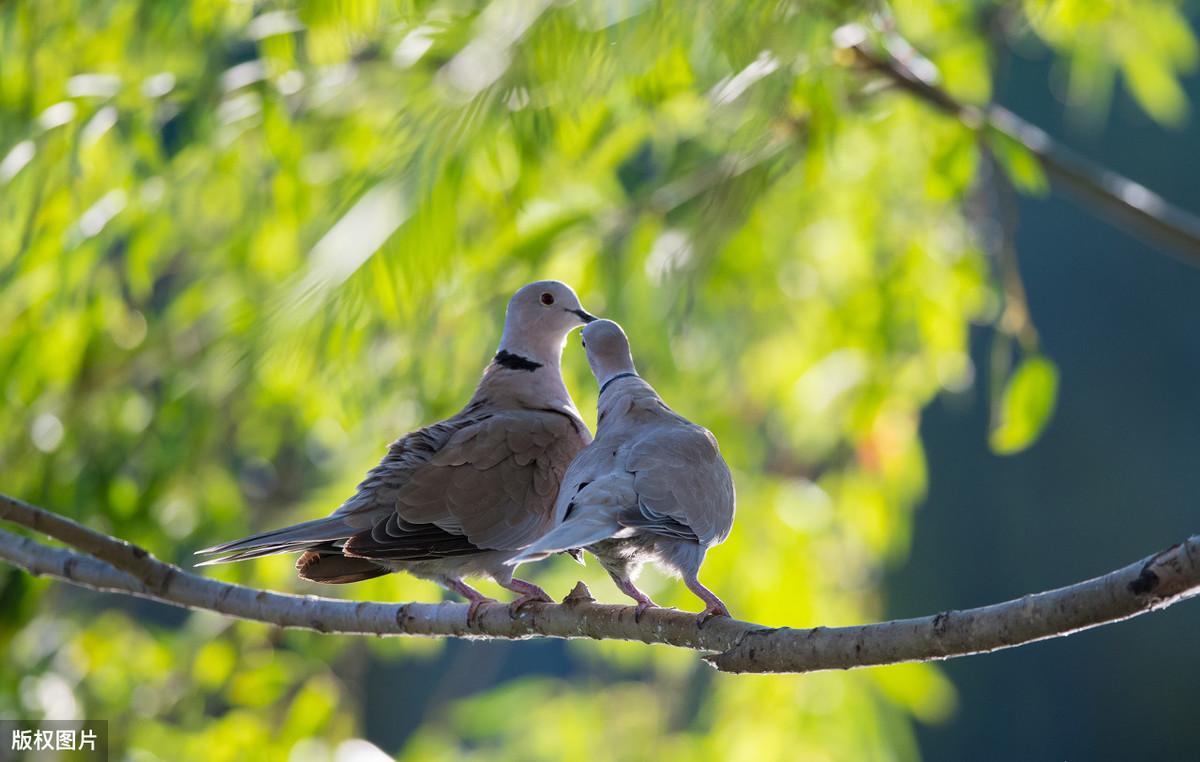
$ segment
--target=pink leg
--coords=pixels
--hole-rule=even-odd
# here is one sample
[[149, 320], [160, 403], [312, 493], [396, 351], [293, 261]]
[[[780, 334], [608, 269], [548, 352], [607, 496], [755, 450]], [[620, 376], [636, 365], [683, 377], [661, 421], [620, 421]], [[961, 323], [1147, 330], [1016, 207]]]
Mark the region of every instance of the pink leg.
[[625, 577], [620, 577], [614, 574], [610, 574], [617, 587], [624, 593], [635, 600], [637, 603], [635, 614], [635, 621], [640, 623], [640, 619], [644, 612], [649, 608], [658, 608], [657, 604], [635, 586], [632, 581]]
[[452, 591], [461, 595], [470, 601], [467, 618], [468, 626], [473, 626], [480, 606], [486, 603], [495, 603], [496, 601], [471, 587], [458, 578], [442, 577], [439, 582]]
[[698, 616], [698, 626], [702, 627], [710, 619], [715, 616], [731, 616], [725, 604], [713, 593], [700, 583], [695, 574], [683, 576], [685, 583], [689, 589], [706, 603], [706, 609]]
[[536, 585], [519, 579], [514, 578], [505, 582], [496, 580], [505, 588], [521, 594], [518, 598], [513, 601], [509, 606], [510, 615], [515, 618], [520, 609], [530, 602], [541, 602], [554, 603], [553, 599], [542, 589]]

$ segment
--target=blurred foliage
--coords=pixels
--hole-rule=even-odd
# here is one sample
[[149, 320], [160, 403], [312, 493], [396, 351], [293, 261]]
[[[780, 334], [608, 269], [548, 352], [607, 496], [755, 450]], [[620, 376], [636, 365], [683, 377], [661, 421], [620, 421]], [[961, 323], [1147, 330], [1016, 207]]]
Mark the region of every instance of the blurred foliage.
[[990, 433], [990, 442], [993, 449], [1000, 453], [1012, 453], [1025, 448], [1038, 436], [1052, 414], [1058, 385], [1058, 372], [1054, 365], [1041, 356], [1033, 356], [1026, 359], [1020, 364], [1005, 386], [1000, 400], [996, 423]]
[[[837, 61], [830, 33], [850, 20], [910, 38], [956, 96], [985, 102], [997, 44], [1044, 45], [1068, 67], [1071, 103], [1104, 104], [1118, 71], [1150, 115], [1174, 123], [1187, 113], [1177, 76], [1196, 59], [1196, 41], [1172, 2], [881, 3], [785, 2], [654, 3], [644, 0], [277, 3], [24, 0], [0, 6], [0, 488], [181, 561], [210, 542], [331, 511], [396, 435], [457, 410], [494, 347], [506, 297], [527, 279], [556, 276], [575, 285], [589, 310], [621, 321], [631, 335], [639, 368], [678, 410], [714, 430], [735, 473], [741, 507], [731, 540], [711, 554], [703, 576], [741, 618], [777, 624], [846, 624], [878, 616], [880, 566], [903, 554], [926, 477], [917, 430], [920, 408], [939, 392], [972, 384], [968, 325], [1002, 313], [992, 265], [964, 211], [981, 149], [972, 133]], [[133, 759], [330, 759], [363, 731], [363, 660], [426, 661], [442, 643], [324, 638], [88, 595], [0, 570], [0, 716], [110, 717], [117, 753]], [[806, 678], [712, 676], [693, 655], [635, 644], [571, 645], [593, 668], [566, 681], [525, 678], [432, 712], [399, 754], [416, 759], [677, 756], [699, 759], [909, 759], [916, 755], [909, 721], [937, 721], [953, 710], [953, 688], [927, 664]], [[1054, 368], [1038, 355], [1019, 365], [1004, 394], [995, 447], [1016, 450], [1036, 436], [1053, 406]], [[341, 590], [303, 587], [282, 558], [212, 572], [257, 586], [381, 599], [437, 599], [435, 586], [399, 575]], [[594, 416], [595, 387], [574, 341], [565, 359], [568, 383], [586, 416]], [[1020, 188], [1041, 187], [1036, 164], [1011, 144], [1000, 157]], [[538, 579], [561, 596], [580, 572], [571, 562], [545, 564]], [[646, 589], [664, 604], [695, 606], [681, 585], [651, 576]], [[623, 601], [593, 563], [582, 573], [601, 599]]]

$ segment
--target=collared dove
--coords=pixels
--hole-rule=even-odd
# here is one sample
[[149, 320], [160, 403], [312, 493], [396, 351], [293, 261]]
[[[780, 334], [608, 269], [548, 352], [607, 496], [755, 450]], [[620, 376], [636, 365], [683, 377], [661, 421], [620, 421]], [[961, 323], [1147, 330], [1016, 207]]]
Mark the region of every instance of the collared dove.
[[398, 438], [357, 488], [357, 492], [327, 517], [208, 548], [198, 554], [231, 554], [199, 565], [229, 562], [288, 552], [302, 552], [295, 566], [302, 580], [336, 584], [356, 582], [399, 570], [437, 582], [471, 601], [468, 616], [472, 621], [480, 605], [492, 600], [463, 582], [463, 576], [491, 576], [499, 584], [520, 594], [511, 610], [533, 600], [552, 600], [537, 586], [513, 577], [513, 569], [503, 563], [552, 527], [554, 501], [568, 464], [592, 439], [562, 381], [560, 361], [569, 331], [596, 319], [583, 310], [574, 291], [559, 281], [539, 281], [522, 287], [509, 301], [499, 350], [485, 371], [469, 404], [455, 416]]
[[656, 604], [632, 583], [644, 562], [651, 561], [681, 576], [688, 587], [707, 604], [699, 623], [715, 615], [730, 616], [724, 602], [699, 582], [697, 575], [707, 550], [725, 540], [731, 530], [735, 508], [735, 491], [730, 473], [713, 434], [673, 412], [635, 371], [628, 341], [620, 326], [609, 320], [596, 320], [583, 329], [588, 361], [599, 384], [598, 421], [595, 441], [574, 459], [564, 478], [554, 511], [555, 529], [506, 562], [512, 565], [581, 547], [594, 554], [621, 590], [637, 601], [637, 616]]

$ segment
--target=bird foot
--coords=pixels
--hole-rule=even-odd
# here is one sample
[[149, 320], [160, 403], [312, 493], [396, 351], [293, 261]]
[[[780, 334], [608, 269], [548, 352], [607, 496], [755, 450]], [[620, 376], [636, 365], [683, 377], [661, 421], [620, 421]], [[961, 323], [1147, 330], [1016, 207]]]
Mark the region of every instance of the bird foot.
[[472, 627], [476, 624], [480, 607], [487, 603], [498, 603], [494, 599], [487, 596], [468, 585], [460, 579], [452, 577], [442, 577], [437, 580], [448, 589], [466, 598], [469, 602], [467, 617], [467, 627]]
[[554, 603], [553, 599], [546, 593], [539, 588], [535, 590], [527, 592], [523, 594], [508, 605], [510, 617], [514, 619], [518, 618], [521, 609], [530, 603], [539, 602], [550, 603]]
[[658, 608], [657, 604], [652, 601], [649, 597], [638, 589], [629, 579], [622, 576], [612, 575], [614, 581], [619, 589], [637, 602], [635, 609], [635, 623], [640, 623], [641, 618], [647, 609], [652, 608]]
[[697, 620], [697, 627], [701, 629], [714, 617], [721, 616], [731, 618], [731, 615], [725, 605], [718, 600], [712, 603], [709, 603], [705, 610], [698, 615]]
[[635, 610], [634, 618], [636, 623], [640, 624], [641, 618], [648, 609], [653, 609], [661, 608], [651, 600], [647, 599], [639, 602], [634, 608]]
[[713, 617], [719, 616], [730, 617], [728, 609], [722, 601], [711, 591], [698, 581], [694, 573], [684, 577], [685, 585], [706, 604], [706, 608], [698, 615], [697, 626], [702, 629]]
[[522, 608], [531, 603], [537, 602], [554, 603], [553, 599], [539, 586], [516, 578], [500, 584], [508, 589], [521, 594], [518, 598], [509, 604], [509, 613], [511, 618], [516, 619]]
[[499, 603], [496, 600], [485, 596], [471, 598], [468, 609], [467, 618], [467, 623], [469, 627], [474, 627], [477, 622], [481, 607], [486, 604], [495, 603]]

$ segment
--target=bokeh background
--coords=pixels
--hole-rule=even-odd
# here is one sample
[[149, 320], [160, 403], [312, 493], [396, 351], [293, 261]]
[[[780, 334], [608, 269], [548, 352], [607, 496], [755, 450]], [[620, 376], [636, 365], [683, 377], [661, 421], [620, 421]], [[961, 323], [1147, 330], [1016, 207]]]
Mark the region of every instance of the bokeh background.
[[[1052, 192], [1021, 146], [980, 137], [854, 65], [830, 40], [839, 25], [861, 23], [871, 45], [898, 53], [965, 102], [1001, 102], [1094, 159], [1193, 210], [1200, 209], [1200, 142], [1188, 114], [1198, 95], [1195, 9], [1168, 2], [889, 3], [415, 2], [267, 3], [30, 0], [0, 6], [0, 488], [186, 563], [196, 547], [332, 510], [397, 434], [456, 411], [494, 349], [505, 299], [526, 280], [554, 276], [574, 284], [589, 309], [626, 325], [640, 369], [679, 411], [714, 430], [736, 475], [740, 514], [730, 541], [710, 554], [704, 577], [740, 617], [769, 624], [836, 625], [978, 605], [1100, 574], [1193, 533], [1200, 443], [1199, 271]], [[109, 718], [117, 759], [648, 759], [1070, 759], [1185, 758], [1196, 746], [1194, 605], [1054, 642], [949, 663], [800, 676], [718, 676], [689, 653], [622, 643], [368, 641], [289, 632], [54, 586], [2, 566], [0, 582], [0, 717]], [[343, 589], [305, 586], [281, 557], [209, 572], [258, 587], [382, 600], [439, 599], [435, 585], [396, 576]], [[581, 573], [600, 599], [622, 600], [598, 568], [564, 562], [539, 568], [537, 581], [561, 596]], [[564, 357], [568, 386], [593, 421], [595, 386], [575, 340]], [[695, 608], [683, 586], [650, 574], [646, 588], [658, 601]]]

